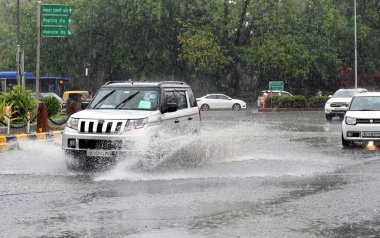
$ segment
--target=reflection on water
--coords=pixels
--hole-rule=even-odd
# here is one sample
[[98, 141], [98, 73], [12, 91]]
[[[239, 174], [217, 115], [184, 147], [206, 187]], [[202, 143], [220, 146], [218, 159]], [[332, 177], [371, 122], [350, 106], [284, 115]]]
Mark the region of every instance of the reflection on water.
[[368, 150], [372, 151], [377, 150], [377, 147], [373, 141], [369, 141], [366, 146], [366, 150]]

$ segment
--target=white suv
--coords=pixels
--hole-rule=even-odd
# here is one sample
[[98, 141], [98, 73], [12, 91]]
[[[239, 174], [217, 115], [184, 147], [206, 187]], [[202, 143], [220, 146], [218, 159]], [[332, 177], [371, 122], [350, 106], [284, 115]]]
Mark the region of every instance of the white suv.
[[329, 99], [326, 103], [325, 106], [325, 114], [326, 120], [332, 120], [333, 116], [338, 116], [341, 118], [343, 118], [350, 104], [351, 100], [353, 96], [359, 93], [367, 92], [367, 90], [362, 88], [358, 88], [354, 89], [340, 89], [335, 92]]
[[349, 146], [351, 142], [359, 142], [376, 141], [380, 141], [380, 92], [368, 92], [366, 93], [358, 94], [352, 98], [351, 104], [345, 115], [344, 119], [342, 122], [342, 145], [345, 147]]
[[162, 134], [166, 134], [165, 138], [174, 143], [181, 136], [197, 132], [200, 126], [200, 116], [195, 97], [190, 86], [182, 82], [172, 81], [150, 83], [144, 82], [111, 82], [102, 86], [87, 109], [71, 115], [63, 132], [62, 141], [62, 147], [69, 156], [68, 166], [74, 168], [83, 168], [93, 165], [97, 160], [114, 161], [118, 155], [143, 154], [152, 149], [150, 144]]

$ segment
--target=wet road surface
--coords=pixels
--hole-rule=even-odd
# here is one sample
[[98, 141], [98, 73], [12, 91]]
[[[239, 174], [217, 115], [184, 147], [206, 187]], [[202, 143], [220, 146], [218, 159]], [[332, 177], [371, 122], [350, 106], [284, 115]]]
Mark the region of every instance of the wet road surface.
[[60, 148], [60, 143], [28, 142], [22, 145], [21, 150], [0, 153], [0, 237], [282, 237], [380, 237], [380, 177], [379, 148], [358, 146], [344, 150], [341, 145], [340, 120], [326, 121], [322, 112], [258, 113], [252, 110], [238, 112], [228, 111], [212, 111], [202, 113], [202, 129], [200, 138], [189, 138], [172, 146], [172, 153], [146, 170], [141, 170], [137, 164], [145, 163], [138, 158], [131, 158], [120, 162], [114, 167], [104, 171], [90, 172], [73, 172], [66, 169], [64, 155]]

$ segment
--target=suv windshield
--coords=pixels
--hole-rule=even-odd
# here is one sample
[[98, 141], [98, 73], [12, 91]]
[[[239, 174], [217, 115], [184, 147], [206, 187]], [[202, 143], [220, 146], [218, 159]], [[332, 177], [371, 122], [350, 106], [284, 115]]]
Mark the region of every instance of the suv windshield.
[[370, 96], [366, 97], [354, 97], [351, 103], [350, 110], [351, 111], [380, 111], [380, 97], [373, 96]]
[[97, 94], [90, 105], [88, 109], [112, 109], [135, 110], [157, 110], [158, 103], [159, 97], [159, 92], [158, 88], [148, 87], [141, 88], [137, 87], [125, 87], [123, 88], [102, 88]]

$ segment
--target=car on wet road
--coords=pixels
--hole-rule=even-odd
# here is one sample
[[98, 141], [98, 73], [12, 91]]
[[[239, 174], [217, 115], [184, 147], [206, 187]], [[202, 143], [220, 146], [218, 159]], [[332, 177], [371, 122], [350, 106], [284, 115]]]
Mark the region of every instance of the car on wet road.
[[368, 92], [355, 95], [352, 100], [349, 108], [346, 113], [343, 121], [342, 122], [342, 145], [345, 147], [349, 146], [352, 142], [361, 142], [376, 141], [380, 141], [380, 92]]
[[71, 115], [63, 132], [62, 141], [62, 148], [72, 159], [67, 161], [70, 168], [84, 168], [94, 165], [98, 160], [109, 161], [113, 162], [119, 155], [133, 154], [144, 155], [149, 151], [154, 151], [153, 147], [156, 141], [161, 141], [167, 143], [173, 143], [182, 136], [196, 133], [200, 126], [200, 116], [193, 92], [190, 86], [183, 82], [175, 81], [164, 81], [160, 82], [111, 82], [102, 86], [87, 109]]
[[196, 100], [199, 107], [202, 111], [205, 111], [217, 109], [231, 109], [235, 111], [238, 111], [242, 109], [246, 109], [247, 105], [248, 104], [244, 101], [239, 99], [234, 99], [224, 94], [207, 94], [207, 95], [197, 98]]
[[332, 118], [338, 116], [341, 118], [343, 118], [350, 104], [352, 97], [357, 94], [366, 92], [369, 90], [362, 88], [358, 88], [354, 89], [340, 89], [336, 91], [333, 95], [330, 95], [328, 100], [325, 105], [325, 114], [326, 120], [332, 120]]

